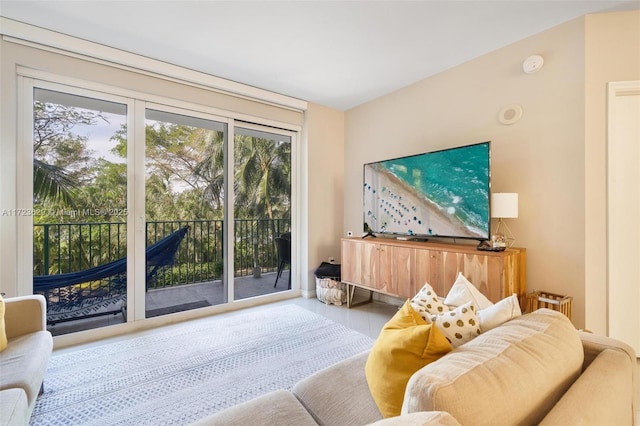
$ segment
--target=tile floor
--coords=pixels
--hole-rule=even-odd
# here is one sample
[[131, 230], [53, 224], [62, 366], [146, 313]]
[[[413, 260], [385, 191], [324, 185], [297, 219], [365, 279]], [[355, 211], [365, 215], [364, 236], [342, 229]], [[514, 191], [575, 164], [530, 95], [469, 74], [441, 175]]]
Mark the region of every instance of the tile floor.
[[[253, 311], [258, 311], [262, 309], [270, 309], [279, 305], [295, 304], [320, 315], [324, 316], [333, 321], [344, 325], [361, 333], [369, 336], [375, 339], [384, 325], [398, 310], [399, 306], [389, 304], [375, 301], [374, 302], [355, 306], [349, 309], [345, 304], [339, 306], [326, 304], [321, 302], [317, 299], [307, 299], [301, 297], [272, 303], [219, 314], [215, 317], [225, 316], [240, 315]], [[206, 318], [198, 319], [200, 320], [206, 320]], [[147, 332], [153, 332], [153, 330], [148, 330]]]
[[324, 304], [316, 299], [311, 299], [298, 298], [277, 303], [294, 303], [304, 308], [326, 317], [334, 322], [342, 324], [359, 332], [375, 339], [384, 325], [398, 310], [399, 306], [389, 304], [376, 301], [353, 307], [349, 309], [346, 305], [337, 306]]

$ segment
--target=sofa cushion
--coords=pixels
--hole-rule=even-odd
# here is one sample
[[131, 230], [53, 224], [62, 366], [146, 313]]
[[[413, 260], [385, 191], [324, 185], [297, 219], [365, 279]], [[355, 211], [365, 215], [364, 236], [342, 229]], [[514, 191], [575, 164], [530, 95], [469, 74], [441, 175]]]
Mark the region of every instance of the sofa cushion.
[[577, 332], [567, 317], [558, 312], [547, 309], [542, 310], [516, 318], [479, 336], [454, 350], [442, 358], [426, 366], [412, 376], [407, 386], [402, 413], [422, 411], [447, 411], [461, 424], [487, 425], [506, 424], [538, 424], [580, 374], [583, 360], [582, 344]]
[[0, 425], [7, 426], [23, 426], [28, 424], [29, 420], [29, 412], [26, 394], [23, 389], [17, 388], [0, 390]]
[[406, 385], [410, 377], [422, 367], [436, 360], [451, 350], [451, 346], [446, 338], [434, 324], [427, 324], [424, 320], [411, 306], [411, 302], [407, 300], [400, 310], [385, 324], [370, 353], [365, 368], [366, 379], [372, 395], [380, 411], [384, 417], [391, 417], [400, 415]]
[[329, 425], [362, 425], [380, 420], [382, 416], [371, 395], [365, 376], [365, 366], [369, 352], [367, 351], [349, 358], [336, 364], [315, 373], [309, 377], [298, 382], [293, 388], [293, 393], [320, 424]]
[[226, 409], [193, 423], [192, 426], [212, 426], [216, 425], [225, 426], [264, 425], [269, 426], [317, 426], [317, 424], [292, 393], [284, 390], [278, 390]]
[[6, 350], [0, 352], [0, 364], [2, 368], [2, 374], [0, 374], [0, 389], [17, 388], [23, 389], [26, 394], [29, 406], [32, 407], [39, 392], [52, 350], [53, 343], [51, 335], [48, 331], [39, 331], [15, 338], [10, 339]]

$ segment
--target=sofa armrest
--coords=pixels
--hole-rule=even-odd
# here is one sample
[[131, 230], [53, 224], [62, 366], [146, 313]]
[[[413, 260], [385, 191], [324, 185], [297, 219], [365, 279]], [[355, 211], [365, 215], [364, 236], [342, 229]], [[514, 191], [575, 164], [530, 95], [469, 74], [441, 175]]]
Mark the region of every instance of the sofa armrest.
[[559, 400], [538, 426], [571, 425], [633, 425], [636, 412], [633, 405], [634, 393], [632, 387], [632, 381], [633, 371], [637, 368], [635, 362], [631, 362], [624, 352], [612, 349], [604, 349], [597, 357]]
[[[636, 353], [632, 347], [621, 341], [612, 338], [583, 331], [579, 331], [578, 333], [583, 345], [584, 355], [583, 371], [585, 371], [596, 358], [606, 349], [611, 349], [625, 354], [631, 360], [631, 365], [635, 367], [637, 362], [636, 357]], [[640, 404], [638, 386], [638, 368], [632, 368], [633, 405], [634, 412], [640, 409]]]
[[42, 295], [29, 295], [4, 299], [5, 305], [5, 325], [7, 338], [10, 339], [28, 334], [33, 332], [46, 330], [46, 301]]
[[578, 333], [583, 345], [584, 353], [584, 366], [583, 370], [587, 368], [592, 361], [599, 355], [599, 353], [606, 349], [613, 349], [625, 352], [634, 363], [636, 359], [636, 355], [634, 350], [632, 347], [621, 341], [608, 337], [583, 331], [579, 331]]

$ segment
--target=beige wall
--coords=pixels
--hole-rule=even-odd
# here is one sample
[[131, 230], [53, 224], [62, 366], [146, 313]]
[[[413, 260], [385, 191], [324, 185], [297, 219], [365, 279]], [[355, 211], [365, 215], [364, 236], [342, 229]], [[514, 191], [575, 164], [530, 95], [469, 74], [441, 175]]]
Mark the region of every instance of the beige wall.
[[585, 18], [586, 35], [585, 42], [585, 167], [586, 171], [585, 186], [585, 233], [587, 237], [585, 249], [585, 308], [586, 312], [585, 327], [597, 333], [606, 334], [607, 314], [606, 212], [606, 140], [607, 82], [619, 81], [640, 80], [640, 11], [590, 15]]
[[[581, 326], [584, 322], [584, 212], [585, 208], [584, 189], [584, 19], [578, 19], [505, 47], [391, 94], [346, 112], [345, 166], [345, 230], [361, 231], [362, 179], [362, 164], [366, 162], [488, 140], [492, 140], [492, 190], [496, 192], [519, 192], [519, 218], [507, 222], [516, 237], [516, 245], [528, 248], [527, 271], [528, 288], [569, 294], [574, 297], [574, 324]], [[499, 109], [511, 103], [519, 103], [525, 111], [521, 120], [510, 126], [499, 124], [497, 117]], [[545, 65], [537, 74], [524, 74], [521, 67], [524, 59], [533, 54], [541, 54], [545, 59]]]
[[315, 104], [309, 104], [307, 112], [308, 154], [308, 247], [309, 289], [315, 289], [315, 282], [314, 271], [322, 261], [328, 261], [328, 257], [334, 257], [340, 263], [340, 239], [343, 225], [344, 197], [344, 113], [339, 111]]
[[[496, 192], [516, 192], [520, 194], [519, 217], [508, 222], [517, 239], [516, 245], [527, 248], [527, 290], [544, 290], [573, 296], [573, 321], [576, 326], [589, 328], [600, 333], [606, 333], [606, 259], [604, 250], [606, 238], [605, 205], [606, 165], [605, 160], [606, 136], [606, 85], [608, 81], [640, 79], [640, 11], [587, 15], [505, 47], [418, 83], [348, 111], [345, 120], [345, 210], [344, 231], [361, 232], [362, 166], [366, 162], [488, 140], [492, 140], [492, 190]], [[523, 119], [509, 127], [497, 121], [498, 110], [511, 103], [519, 103], [524, 110]], [[521, 62], [532, 53], [545, 57], [545, 65], [538, 73], [530, 75], [522, 73]]]

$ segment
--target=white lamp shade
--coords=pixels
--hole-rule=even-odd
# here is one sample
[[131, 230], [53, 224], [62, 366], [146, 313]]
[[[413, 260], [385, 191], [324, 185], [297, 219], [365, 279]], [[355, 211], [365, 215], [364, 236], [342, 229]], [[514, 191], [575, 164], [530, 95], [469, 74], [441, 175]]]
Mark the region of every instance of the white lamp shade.
[[492, 193], [491, 198], [491, 217], [496, 218], [518, 218], [518, 193]]

